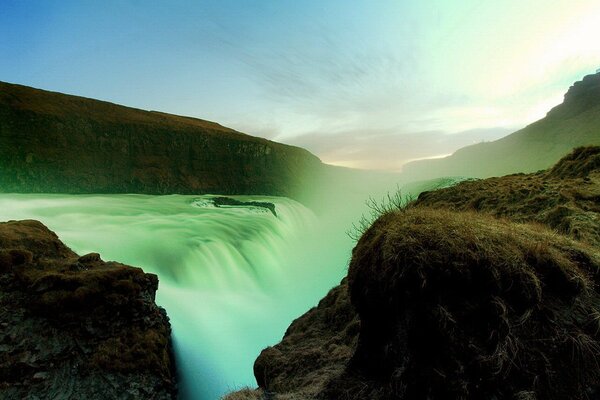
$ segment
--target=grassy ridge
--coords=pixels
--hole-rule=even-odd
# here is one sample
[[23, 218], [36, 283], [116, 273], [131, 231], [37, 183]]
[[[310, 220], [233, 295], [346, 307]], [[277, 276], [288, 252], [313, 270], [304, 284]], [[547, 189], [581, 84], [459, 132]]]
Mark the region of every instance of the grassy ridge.
[[363, 233], [353, 251], [348, 276], [314, 308], [293, 322], [280, 343], [263, 351], [256, 361], [254, 373], [261, 390], [236, 393], [232, 399], [440, 399], [548, 399], [552, 400], [595, 399], [600, 395], [600, 264], [599, 239], [600, 147], [577, 148], [548, 171], [459, 183], [452, 187], [428, 192], [406, 205], [396, 200], [378, 208], [382, 213]]
[[600, 72], [585, 77], [570, 88], [566, 94], [563, 103], [550, 111], [546, 117], [506, 137], [492, 142], [480, 143], [460, 149], [450, 156], [442, 159], [426, 160], [407, 164], [403, 171], [406, 178], [416, 180], [433, 178], [443, 176], [461, 176], [483, 178], [505, 175], [520, 172], [534, 172], [549, 168], [574, 147], [594, 145], [600, 145]]

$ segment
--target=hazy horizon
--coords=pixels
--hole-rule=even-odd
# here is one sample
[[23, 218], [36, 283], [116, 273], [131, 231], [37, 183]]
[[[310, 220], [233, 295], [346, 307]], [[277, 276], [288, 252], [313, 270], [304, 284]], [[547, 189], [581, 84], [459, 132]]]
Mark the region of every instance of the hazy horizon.
[[551, 107], [560, 103], [569, 86], [600, 66], [600, 3], [589, 0], [574, 3], [561, 0], [551, 4], [537, 0], [523, 4], [515, 0], [478, 2], [472, 0], [421, 2], [379, 2], [376, 7], [370, 2], [264, 1], [172, 2], [167, 5], [149, 5], [139, 1], [92, 3], [68, 1], [57, 3], [8, 1], [0, 9], [0, 80], [103, 100], [138, 108], [156, 110], [214, 121], [242, 132], [306, 148], [328, 163], [367, 169], [399, 170], [405, 162], [417, 159], [439, 157], [471, 143], [498, 139], [544, 116]]

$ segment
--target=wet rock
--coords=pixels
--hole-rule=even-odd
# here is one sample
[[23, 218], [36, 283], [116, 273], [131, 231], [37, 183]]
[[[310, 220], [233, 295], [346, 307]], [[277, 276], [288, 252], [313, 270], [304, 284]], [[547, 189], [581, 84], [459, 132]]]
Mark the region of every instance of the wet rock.
[[145, 273], [140, 269], [116, 263], [104, 263], [96, 252], [79, 257], [63, 244], [54, 234], [38, 221], [11, 221], [0, 224], [0, 263], [3, 267], [0, 279], [0, 399], [59, 399], [175, 399], [177, 394], [175, 368], [171, 350], [170, 324], [165, 312], [153, 302], [159, 279], [154, 275]]
[[600, 295], [597, 288], [600, 281], [600, 211], [597, 200], [600, 193], [600, 167], [597, 148], [577, 149], [549, 171], [460, 183], [453, 187], [425, 193], [404, 209], [386, 211], [362, 235], [353, 252], [348, 277], [311, 310], [292, 323], [281, 342], [262, 351], [253, 368], [260, 389], [232, 393], [227, 400], [260, 399], [283, 400], [292, 399], [455, 400], [506, 399], [597, 400], [600, 389]]

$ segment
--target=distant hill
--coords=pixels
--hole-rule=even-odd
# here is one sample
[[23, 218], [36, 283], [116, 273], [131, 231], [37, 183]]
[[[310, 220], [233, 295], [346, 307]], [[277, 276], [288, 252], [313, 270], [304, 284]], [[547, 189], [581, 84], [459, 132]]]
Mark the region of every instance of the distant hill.
[[131, 108], [96, 100], [36, 89], [24, 86], [0, 82], [0, 192], [24, 192], [190, 194], [205, 193], [282, 195], [297, 198], [308, 180], [321, 169], [321, 161], [306, 150], [247, 135], [211, 122], [193, 118]]
[[585, 77], [573, 85], [567, 92], [561, 105], [555, 107], [542, 119], [504, 138], [491, 142], [477, 144], [460, 149], [450, 156], [440, 159], [419, 161], [407, 164], [402, 174], [409, 180], [426, 179], [442, 176], [465, 176], [482, 178], [520, 172], [533, 172], [547, 168], [555, 163], [566, 153], [575, 147], [590, 145], [600, 145], [600, 72]]

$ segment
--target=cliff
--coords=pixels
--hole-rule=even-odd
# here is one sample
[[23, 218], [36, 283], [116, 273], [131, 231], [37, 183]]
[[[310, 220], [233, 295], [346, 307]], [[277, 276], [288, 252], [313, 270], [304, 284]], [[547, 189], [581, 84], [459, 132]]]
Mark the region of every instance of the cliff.
[[419, 206], [425, 206], [458, 211], [478, 211], [519, 222], [536, 222], [547, 226], [561, 233], [594, 246], [600, 245], [600, 147], [583, 147], [576, 149], [548, 170], [532, 174], [519, 174], [481, 180], [465, 181], [455, 186], [430, 192], [421, 193], [415, 204]]
[[90, 254], [79, 257], [63, 244], [56, 235], [39, 222], [28, 220], [0, 223], [0, 361], [0, 399], [13, 399], [176, 399], [174, 362], [171, 353], [170, 325], [165, 312], [153, 302], [159, 279], [154, 275], [144, 273], [141, 269], [101, 260], [98, 254]]
[[585, 77], [573, 85], [564, 96], [564, 102], [547, 113], [546, 117], [514, 133], [496, 141], [477, 144], [460, 149], [450, 156], [441, 159], [417, 161], [404, 166], [403, 173], [405, 179], [411, 180], [428, 179], [443, 176], [459, 176], [483, 178], [522, 172], [527, 173], [547, 169], [573, 148], [580, 146], [600, 145], [600, 72]]
[[348, 276], [314, 308], [291, 324], [280, 343], [262, 351], [253, 368], [260, 390], [233, 393], [228, 399], [473, 399], [600, 399], [600, 295], [597, 288], [600, 281], [600, 201], [600, 147], [576, 149], [548, 171], [460, 183], [452, 187], [424, 193], [416, 201], [397, 209], [388, 208], [363, 234], [354, 248]]
[[298, 198], [322, 166], [317, 157], [302, 149], [243, 134], [215, 123], [192, 118], [134, 109], [96, 100], [45, 91], [23, 86], [0, 82], [0, 187], [3, 192], [117, 193], [178, 194], [199, 194], [203, 193], [279, 195]]

